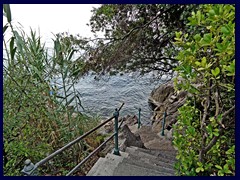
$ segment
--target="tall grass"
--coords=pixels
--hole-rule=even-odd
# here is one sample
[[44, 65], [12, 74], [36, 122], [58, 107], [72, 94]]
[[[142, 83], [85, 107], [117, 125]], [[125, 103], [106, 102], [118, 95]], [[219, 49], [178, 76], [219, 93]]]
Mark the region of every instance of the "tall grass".
[[[10, 7], [4, 3], [3, 8], [4, 15], [7, 19], [7, 23], [3, 28], [3, 41], [6, 57], [4, 57], [3, 78], [4, 83], [3, 88], [3, 108], [4, 115], [3, 119], [4, 147], [3, 151], [4, 161], [4, 175], [20, 175], [20, 170], [23, 168], [24, 162], [28, 157], [35, 163], [83, 133], [91, 127], [96, 125], [97, 120], [89, 120], [89, 118], [78, 112], [81, 105], [79, 93], [75, 88], [76, 79], [70, 75], [76, 70], [73, 66], [73, 55], [75, 51], [71, 46], [61, 42], [57, 36], [54, 40], [54, 53], [53, 57], [49, 57], [46, 49], [39, 35], [31, 29], [30, 35], [26, 34], [21, 28], [16, 28], [12, 22]], [[80, 152], [86, 149], [86, 143], [83, 142], [76, 145], [67, 152], [63, 153], [61, 158], [54, 159], [50, 162], [64, 166], [71, 165], [70, 161], [65, 160], [70, 156], [76, 163], [81, 157]], [[57, 76], [60, 77], [62, 82], [58, 90], [64, 95], [58, 95], [55, 88], [51, 86], [52, 79]], [[76, 108], [70, 110], [67, 106], [74, 104]], [[6, 39], [5, 33], [11, 34], [10, 38]], [[48, 168], [43, 171], [48, 171], [51, 166], [47, 163]]]

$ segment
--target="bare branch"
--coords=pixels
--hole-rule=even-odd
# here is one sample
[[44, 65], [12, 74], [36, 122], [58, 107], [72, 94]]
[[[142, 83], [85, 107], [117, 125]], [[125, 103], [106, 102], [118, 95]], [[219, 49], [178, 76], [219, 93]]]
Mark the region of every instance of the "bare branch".
[[[129, 31], [126, 35], [119, 39], [123, 40], [129, 36], [131, 35], [129, 34], [132, 34], [135, 30], [147, 27], [149, 25], [158, 18], [161, 14], [161, 13], [158, 13], [152, 20], [141, 26], [136, 27]], [[166, 10], [162, 12], [163, 13], [162, 14], [167, 12], [172, 9], [172, 8], [176, 6], [175, 4], [174, 6], [173, 6]]]
[[216, 108], [215, 115], [215, 117], [217, 117], [219, 113], [219, 96], [218, 91], [217, 89], [214, 96]]
[[[217, 141], [220, 137], [220, 135], [219, 136], [214, 136], [212, 140], [210, 142], [206, 147], [206, 148], [203, 149], [203, 153], [205, 153], [211, 149], [216, 143]], [[222, 119], [223, 119], [230, 113], [234, 110], [235, 110], [235, 105], [227, 111], [222, 115]], [[220, 134], [223, 132], [223, 128], [219, 128], [219, 134]]]

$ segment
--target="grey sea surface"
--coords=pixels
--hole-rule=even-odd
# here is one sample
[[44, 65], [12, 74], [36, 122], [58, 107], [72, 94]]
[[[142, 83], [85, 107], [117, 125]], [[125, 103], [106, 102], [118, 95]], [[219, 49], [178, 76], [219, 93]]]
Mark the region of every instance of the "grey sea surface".
[[118, 108], [123, 101], [125, 104], [120, 112], [120, 116], [133, 115], [138, 115], [138, 109], [141, 108], [141, 118], [144, 123], [150, 122], [150, 118], [152, 114], [152, 111], [148, 104], [148, 98], [152, 90], [156, 87], [160, 85], [162, 81], [155, 79], [153, 73], [146, 74], [143, 76], [139, 76], [139, 73], [129, 73], [127, 74], [101, 77], [100, 79], [96, 80], [95, 76], [92, 75], [81, 78], [75, 87], [79, 91], [81, 95], [81, 102], [85, 112], [88, 114], [100, 116], [102, 118], [106, 118], [111, 117], [114, 112], [115, 108]]

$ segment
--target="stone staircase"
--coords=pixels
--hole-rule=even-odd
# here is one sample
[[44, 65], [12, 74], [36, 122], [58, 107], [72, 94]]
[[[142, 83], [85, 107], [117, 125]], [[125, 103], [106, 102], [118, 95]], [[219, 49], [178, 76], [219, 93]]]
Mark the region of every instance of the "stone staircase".
[[175, 154], [171, 152], [166, 153], [159, 150], [152, 150], [135, 147], [131, 146], [132, 147], [127, 147], [125, 152], [120, 152], [120, 156], [115, 155], [109, 152], [105, 158], [100, 158], [97, 162], [88, 173], [87, 176], [174, 176], [175, 174], [174, 168], [173, 168], [175, 160]]
[[131, 131], [140, 136], [143, 143], [146, 148], [142, 148], [133, 146], [131, 146], [124, 148], [124, 151], [120, 151], [120, 156], [114, 155], [113, 153], [109, 153], [103, 158], [99, 158], [98, 160], [88, 173], [87, 176], [175, 176], [174, 164], [176, 160], [175, 158], [176, 154], [176, 150], [172, 147], [171, 143], [164, 137], [159, 136], [155, 133], [151, 131], [151, 127], [143, 127], [138, 130], [134, 127], [131, 127]]

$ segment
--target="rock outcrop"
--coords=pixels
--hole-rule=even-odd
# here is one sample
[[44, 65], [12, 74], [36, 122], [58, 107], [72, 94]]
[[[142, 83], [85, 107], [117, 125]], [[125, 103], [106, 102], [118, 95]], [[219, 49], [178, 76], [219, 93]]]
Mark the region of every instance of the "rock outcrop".
[[[178, 108], [182, 106], [185, 102], [187, 98], [187, 92], [183, 91], [177, 93], [174, 89], [174, 85], [172, 81], [170, 81], [166, 83], [161, 85], [157, 88], [153, 90], [149, 98], [149, 103], [152, 108], [153, 108], [154, 112], [153, 116], [152, 117], [152, 128], [156, 133], [161, 131], [162, 129], [163, 115], [166, 110], [165, 126], [164, 129], [170, 130], [173, 124], [175, 124], [177, 121], [178, 112]], [[171, 135], [168, 134], [168, 135], [171, 140]]]
[[140, 135], [132, 133], [128, 126], [128, 125], [125, 124], [122, 128], [122, 131], [120, 135], [119, 136], [120, 139], [123, 139], [123, 142], [121, 143], [120, 150], [125, 151], [125, 148], [128, 147], [133, 146], [143, 148], [145, 148], [144, 144], [141, 139]]

